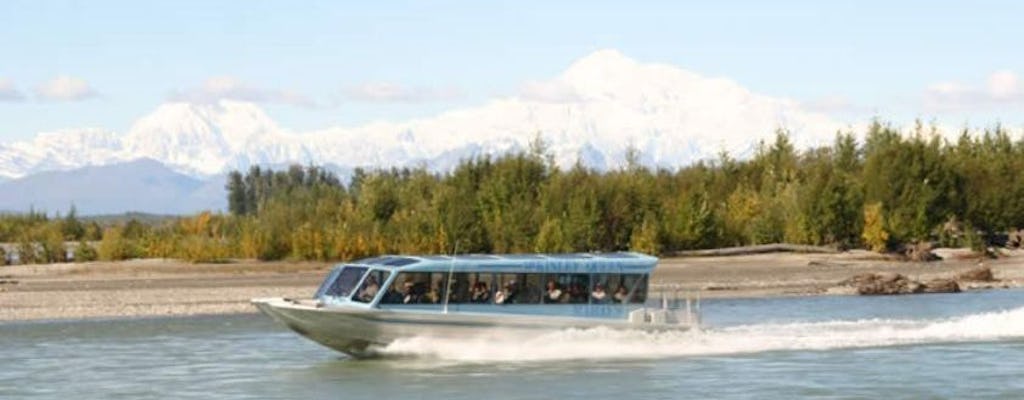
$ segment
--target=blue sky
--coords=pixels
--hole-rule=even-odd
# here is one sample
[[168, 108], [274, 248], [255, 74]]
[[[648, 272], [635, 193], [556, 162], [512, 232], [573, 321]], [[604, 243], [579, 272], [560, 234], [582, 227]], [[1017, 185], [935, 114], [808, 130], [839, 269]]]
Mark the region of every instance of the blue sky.
[[0, 2], [0, 142], [26, 139], [38, 132], [62, 128], [99, 127], [124, 132], [134, 120], [169, 99], [202, 100], [204, 85], [256, 97], [279, 124], [296, 130], [434, 115], [443, 110], [479, 104], [490, 98], [515, 94], [525, 82], [552, 78], [576, 59], [598, 49], [613, 48], [640, 61], [667, 63], [705, 75], [732, 79], [753, 91], [815, 105], [839, 119], [864, 120], [874, 115], [897, 120], [919, 117], [955, 124], [1024, 123], [1024, 93], [1016, 77], [1024, 72], [1023, 2], [885, 1], [775, 1], [667, 2], [541, 1], [485, 2], [455, 1], [319, 2], [201, 1], [133, 2], [15, 0]]

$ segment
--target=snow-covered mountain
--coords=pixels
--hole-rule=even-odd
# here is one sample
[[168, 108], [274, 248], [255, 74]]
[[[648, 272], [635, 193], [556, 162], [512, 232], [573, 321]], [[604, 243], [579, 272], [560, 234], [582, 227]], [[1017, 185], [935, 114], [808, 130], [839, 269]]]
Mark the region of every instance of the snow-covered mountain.
[[524, 85], [520, 94], [492, 100], [479, 106], [445, 112], [433, 117], [400, 122], [381, 122], [352, 127], [338, 127], [299, 133], [280, 127], [255, 104], [224, 100], [212, 104], [166, 103], [136, 121], [124, 135], [100, 129], [75, 129], [39, 134], [32, 140], [0, 145], [0, 178], [17, 178], [43, 171], [62, 170], [119, 163], [142, 158], [156, 160], [173, 170], [196, 177], [207, 177], [255, 164], [317, 163], [342, 167], [385, 167], [422, 164], [444, 170], [463, 158], [482, 153], [498, 153], [524, 147], [539, 133], [549, 143], [557, 161], [565, 166], [579, 160], [598, 169], [621, 164], [625, 147], [632, 145], [641, 150], [645, 164], [677, 167], [725, 151], [743, 156], [762, 138], [769, 138], [777, 127], [789, 129], [796, 144], [805, 146], [828, 142], [842, 125], [821, 114], [809, 112], [794, 101], [755, 94], [730, 80], [704, 77], [671, 65], [640, 63], [613, 50], [601, 50], [579, 60], [554, 79]]

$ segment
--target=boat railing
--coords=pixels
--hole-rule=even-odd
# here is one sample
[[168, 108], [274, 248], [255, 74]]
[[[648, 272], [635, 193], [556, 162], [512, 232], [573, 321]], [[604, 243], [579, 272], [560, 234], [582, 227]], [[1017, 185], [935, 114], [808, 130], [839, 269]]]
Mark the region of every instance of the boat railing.
[[[651, 285], [650, 292], [657, 293], [658, 303], [656, 307], [651, 307], [649, 303], [645, 303], [642, 313], [646, 322], [657, 324], [676, 324], [697, 327], [701, 325], [700, 292], [685, 288], [678, 284], [667, 284], [659, 283]], [[637, 317], [631, 316], [631, 320]]]

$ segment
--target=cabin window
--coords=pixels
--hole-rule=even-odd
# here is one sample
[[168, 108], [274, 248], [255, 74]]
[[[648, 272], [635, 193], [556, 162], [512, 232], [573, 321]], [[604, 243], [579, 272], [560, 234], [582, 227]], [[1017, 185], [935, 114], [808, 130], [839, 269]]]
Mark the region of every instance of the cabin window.
[[430, 290], [427, 294], [431, 297], [427, 299], [430, 303], [441, 303], [444, 301], [448, 275], [447, 273], [430, 273]]
[[623, 276], [624, 285], [629, 289], [629, 298], [628, 302], [633, 303], [643, 303], [646, 301], [647, 293], [647, 276], [640, 274], [629, 274]]
[[517, 274], [496, 274], [496, 283], [494, 289], [493, 303], [497, 304], [501, 304], [505, 305], [510, 304], [514, 304], [519, 301], [520, 287], [520, 282], [517, 278]]
[[640, 274], [595, 274], [593, 277], [593, 285], [590, 295], [590, 302], [595, 304], [612, 303], [642, 303], [646, 300], [647, 286], [646, 275]]
[[600, 304], [615, 303], [614, 294], [618, 288], [622, 283], [621, 274], [601, 274], [599, 275], [594, 275], [593, 283], [593, 287], [591, 291], [590, 299], [591, 303]]
[[483, 304], [488, 304], [493, 302], [494, 289], [496, 285], [496, 278], [495, 274], [487, 273], [467, 273], [469, 288], [468, 298], [470, 303]]
[[[473, 274], [467, 273], [455, 273], [450, 281], [447, 281], [447, 274], [444, 274], [445, 284], [442, 286], [448, 286], [448, 302], [451, 304], [466, 303], [471, 302], [472, 289], [471, 276]], [[445, 293], [443, 290], [441, 296], [441, 300], [443, 303]]]
[[381, 301], [382, 304], [434, 304], [439, 303], [442, 299], [439, 290], [443, 273], [418, 272], [401, 272], [396, 278], [388, 289], [384, 297]]
[[542, 292], [541, 274], [495, 274], [496, 285], [493, 290], [493, 303], [505, 305], [512, 304], [536, 304], [540, 303]]
[[546, 274], [544, 278], [544, 292], [542, 298], [542, 302], [548, 304], [563, 303], [580, 304], [584, 304], [588, 303], [588, 291], [590, 287], [590, 276], [586, 274]]
[[[511, 274], [489, 273], [454, 273], [449, 281], [447, 272], [400, 272], [386, 291], [380, 304], [443, 304], [447, 294], [449, 304], [462, 304], [467, 303], [505, 305], [516, 304], [588, 304], [641, 303], [646, 299], [647, 285], [646, 274], [537, 274], [515, 273]], [[387, 279], [385, 274], [376, 281], [383, 282]]]
[[368, 268], [364, 267], [350, 266], [345, 266], [340, 272], [324, 293], [324, 295], [334, 297], [348, 297], [351, 293], [357, 284], [366, 272]]
[[540, 304], [544, 293], [544, 283], [542, 274], [519, 274], [521, 283], [523, 281], [523, 286], [521, 287], [520, 304]]
[[359, 288], [352, 297], [352, 300], [365, 303], [371, 302], [377, 295], [381, 288], [381, 286], [388, 278], [391, 272], [384, 270], [373, 270], [368, 273]]
[[451, 275], [450, 281], [448, 272], [403, 272], [398, 275], [381, 300], [381, 304], [443, 304], [446, 300], [450, 304], [454, 304], [478, 302], [489, 302], [493, 294], [492, 287], [493, 274], [457, 273]]
[[323, 282], [316, 292], [313, 298], [322, 298], [331, 287], [337, 278], [343, 268], [334, 268]]

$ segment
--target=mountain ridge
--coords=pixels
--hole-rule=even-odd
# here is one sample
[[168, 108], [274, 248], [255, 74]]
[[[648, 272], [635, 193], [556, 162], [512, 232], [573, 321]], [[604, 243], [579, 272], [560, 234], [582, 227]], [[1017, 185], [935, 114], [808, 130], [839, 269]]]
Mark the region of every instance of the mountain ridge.
[[843, 125], [821, 114], [807, 111], [794, 101], [756, 94], [727, 79], [705, 77], [672, 65], [639, 62], [614, 50], [600, 50], [577, 60], [552, 80], [528, 84], [518, 95], [496, 98], [478, 106], [446, 111], [431, 117], [398, 122], [379, 122], [353, 127], [335, 127], [299, 133], [281, 127], [256, 104], [222, 99], [212, 103], [168, 102], [135, 121], [123, 136], [100, 128], [71, 129], [39, 134], [31, 140], [0, 145], [0, 178], [20, 178], [44, 171], [59, 171], [121, 163], [143, 158], [153, 159], [178, 173], [202, 180], [233, 170], [268, 164], [336, 164], [341, 168], [414, 166], [423, 165], [435, 170], [449, 169], [462, 158], [527, 148], [529, 141], [539, 134], [546, 139], [558, 164], [568, 166], [579, 160], [589, 166], [601, 169], [622, 165], [624, 149], [631, 146], [640, 150], [646, 165], [676, 167], [726, 151], [736, 155], [748, 152], [759, 139], [768, 138], [779, 126], [788, 129], [798, 147], [827, 143]]
[[48, 212], [68, 211], [73, 205], [81, 215], [120, 214], [126, 212], [138, 212], [152, 214], [185, 214], [207, 209], [212, 210], [222, 210], [226, 204], [223, 187], [226, 180], [222, 177], [215, 177], [202, 180], [173, 171], [158, 161], [146, 158], [99, 166], [89, 166], [67, 171], [47, 171], [16, 179], [0, 182], [0, 210], [25, 211], [31, 209]]

